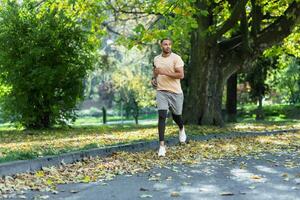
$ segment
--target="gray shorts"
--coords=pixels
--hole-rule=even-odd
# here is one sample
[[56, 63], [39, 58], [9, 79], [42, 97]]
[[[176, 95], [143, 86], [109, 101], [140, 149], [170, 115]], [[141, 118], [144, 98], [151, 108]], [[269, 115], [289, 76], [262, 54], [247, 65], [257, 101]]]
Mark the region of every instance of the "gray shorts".
[[180, 94], [164, 91], [157, 90], [156, 98], [157, 108], [159, 110], [166, 110], [170, 109], [171, 112], [176, 115], [180, 115], [182, 114], [182, 110], [183, 104], [184, 96], [182, 93]]

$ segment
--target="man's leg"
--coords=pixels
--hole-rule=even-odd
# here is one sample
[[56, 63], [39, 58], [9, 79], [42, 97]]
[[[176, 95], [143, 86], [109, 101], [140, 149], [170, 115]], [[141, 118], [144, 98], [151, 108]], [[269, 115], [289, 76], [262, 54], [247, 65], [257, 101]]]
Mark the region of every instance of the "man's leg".
[[173, 113], [172, 112], [172, 117], [175, 122], [178, 126], [181, 131], [183, 128], [183, 122], [182, 115], [177, 115]]
[[185, 142], [187, 137], [186, 136], [183, 123], [182, 114], [182, 109], [184, 97], [183, 94], [170, 94], [170, 106], [172, 113], [173, 120], [175, 121], [179, 128], [179, 140], [182, 144], [183, 143]]
[[167, 110], [158, 110], [159, 117], [158, 124], [159, 139], [161, 147], [162, 146], [164, 146], [164, 138], [165, 130], [166, 122], [167, 114]]
[[159, 139], [160, 145], [158, 153], [158, 156], [165, 156], [166, 150], [164, 142], [164, 137], [166, 122], [167, 114], [169, 106], [168, 105], [168, 97], [166, 92], [162, 91], [157, 91], [156, 99], [157, 103], [158, 112], [159, 116], [158, 125]]

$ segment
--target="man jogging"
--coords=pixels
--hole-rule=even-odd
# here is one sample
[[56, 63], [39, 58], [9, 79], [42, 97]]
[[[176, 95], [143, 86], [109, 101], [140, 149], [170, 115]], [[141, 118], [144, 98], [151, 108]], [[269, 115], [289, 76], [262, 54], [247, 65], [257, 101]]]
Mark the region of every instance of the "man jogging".
[[180, 56], [176, 54], [171, 51], [172, 43], [172, 39], [166, 38], [161, 40], [160, 44], [162, 51], [162, 53], [154, 58], [153, 67], [153, 72], [152, 85], [156, 88], [157, 92], [156, 96], [156, 100], [158, 111], [159, 118], [158, 123], [158, 128], [160, 145], [158, 153], [158, 156], [165, 156], [166, 148], [164, 142], [165, 124], [168, 110], [170, 109], [173, 119], [179, 127], [179, 141], [183, 144], [186, 140], [186, 136], [183, 124], [182, 115], [182, 109], [184, 97], [181, 87], [180, 80], [184, 78], [184, 69], [183, 71], [184, 63]]

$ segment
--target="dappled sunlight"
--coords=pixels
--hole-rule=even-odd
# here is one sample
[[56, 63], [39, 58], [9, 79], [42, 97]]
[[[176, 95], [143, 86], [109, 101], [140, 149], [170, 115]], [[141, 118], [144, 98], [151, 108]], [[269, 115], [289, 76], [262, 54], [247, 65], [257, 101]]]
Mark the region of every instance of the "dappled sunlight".
[[158, 190], [167, 189], [169, 187], [168, 184], [162, 183], [155, 183], [153, 186], [154, 189]]
[[199, 191], [200, 191], [204, 193], [219, 192], [220, 190], [216, 185], [204, 184], [199, 184], [198, 186], [197, 184], [198, 190]]
[[189, 186], [185, 186], [181, 188], [180, 193], [183, 194], [187, 193], [188, 194], [195, 194], [199, 193], [199, 188], [197, 187]]
[[[257, 131], [260, 130], [265, 130], [267, 128], [266, 125], [262, 125], [247, 123], [240, 123], [236, 124], [233, 124], [232, 127], [233, 128], [238, 130], [251, 131], [252, 129]], [[268, 128], [270, 128], [269, 126]]]
[[178, 191], [181, 195], [188, 196], [190, 200], [195, 199], [195, 200], [200, 198], [198, 197], [206, 198], [204, 197], [210, 196], [221, 193], [223, 191], [217, 186], [219, 185], [205, 184], [198, 184], [195, 186], [185, 186], [181, 187], [179, 191]]
[[[291, 141], [290, 141], [290, 134], [294, 137], [298, 139], [300, 139], [300, 131], [299, 131], [295, 133], [291, 133], [288, 135], [284, 135], [282, 134], [277, 137], [273, 138], [274, 137], [269, 137], [265, 136], [257, 137], [256, 140], [257, 142], [268, 145], [277, 145], [282, 146], [289, 145]], [[295, 142], [295, 146], [300, 145], [300, 143], [299, 142]]]
[[276, 189], [274, 190], [285, 191], [289, 191], [290, 189], [290, 187], [286, 185], [282, 184], [272, 184], [272, 188]]
[[221, 144], [223, 143], [219, 144], [216, 146], [224, 150], [225, 151], [236, 151], [238, 148], [238, 146], [234, 144], [226, 143]]
[[238, 131], [245, 131], [249, 132], [254, 131], [269, 131], [274, 130], [291, 129], [298, 129], [300, 128], [300, 124], [299, 123], [289, 124], [283, 124], [277, 123], [279, 124], [273, 123], [231, 123], [233, 124], [228, 124], [227, 126], [234, 129]]
[[235, 168], [231, 170], [232, 178], [234, 180], [243, 182], [249, 184], [249, 183], [258, 182], [264, 182], [268, 180], [266, 178], [248, 171], [247, 169], [243, 169]]
[[256, 169], [263, 172], [268, 173], [274, 174], [279, 173], [278, 171], [272, 168], [265, 166], [259, 165], [254, 167], [256, 168]]

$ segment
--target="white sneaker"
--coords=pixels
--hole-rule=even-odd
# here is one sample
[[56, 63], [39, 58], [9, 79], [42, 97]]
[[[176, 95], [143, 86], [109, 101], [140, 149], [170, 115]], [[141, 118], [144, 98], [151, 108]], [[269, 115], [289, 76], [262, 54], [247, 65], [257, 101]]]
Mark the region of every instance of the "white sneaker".
[[179, 140], [181, 143], [185, 143], [186, 141], [187, 135], [186, 137], [184, 126], [182, 130], [179, 130]]
[[166, 150], [165, 146], [160, 146], [158, 153], [158, 156], [165, 156], [166, 152]]

